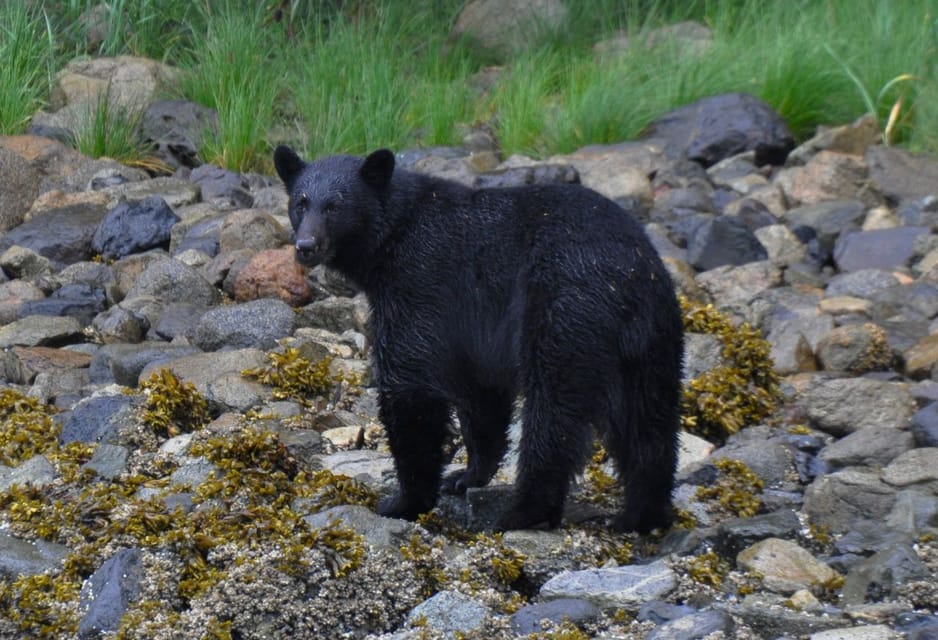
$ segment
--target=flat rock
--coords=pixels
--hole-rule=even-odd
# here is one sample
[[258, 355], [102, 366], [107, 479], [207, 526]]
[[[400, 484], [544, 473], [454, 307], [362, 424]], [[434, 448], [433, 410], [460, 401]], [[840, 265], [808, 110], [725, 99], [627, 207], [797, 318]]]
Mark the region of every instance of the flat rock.
[[804, 511], [812, 523], [829, 527], [833, 533], [841, 533], [850, 529], [856, 521], [870, 518], [882, 520], [891, 512], [896, 500], [896, 489], [880, 480], [880, 474], [872, 471], [852, 469], [846, 469], [819, 477], [806, 489], [804, 497]]
[[549, 601], [526, 605], [514, 613], [511, 618], [511, 625], [516, 634], [523, 635], [538, 633], [544, 629], [541, 625], [544, 620], [559, 624], [566, 620], [575, 624], [593, 621], [602, 614], [598, 607], [588, 601], [579, 599], [563, 598]]
[[647, 565], [637, 565], [563, 572], [551, 578], [541, 587], [540, 595], [545, 598], [574, 598], [587, 600], [602, 608], [622, 608], [628, 610], [636, 610], [645, 602], [663, 598], [677, 587], [677, 575], [664, 561], [660, 560]]
[[754, 544], [738, 554], [736, 560], [739, 567], [747, 571], [760, 573], [763, 583], [770, 590], [787, 595], [804, 588], [819, 587], [830, 584], [839, 574], [828, 566], [818, 560], [807, 550], [792, 542], [776, 538], [769, 538]]
[[809, 640], [899, 640], [904, 636], [885, 625], [866, 625], [868, 626], [848, 627], [828, 630], [814, 633], [809, 636]]
[[868, 150], [865, 157], [869, 167], [870, 179], [889, 201], [896, 203], [903, 200], [938, 195], [938, 160], [928, 156], [913, 154], [899, 148], [877, 145]]
[[896, 457], [882, 472], [882, 479], [890, 485], [901, 487], [922, 483], [935, 483], [938, 479], [938, 447], [923, 447], [909, 450]]
[[801, 400], [809, 418], [814, 426], [833, 435], [845, 435], [861, 429], [873, 427], [888, 427], [901, 428], [908, 425], [915, 410], [915, 403], [906, 384], [863, 378], [843, 378], [839, 379], [817, 380], [812, 383]]
[[909, 265], [921, 240], [931, 232], [928, 227], [916, 227], [904, 226], [890, 229], [865, 230], [841, 235], [835, 244], [833, 255], [837, 266], [841, 271], [851, 271], [871, 268], [890, 269]]
[[143, 577], [142, 556], [141, 551], [135, 547], [119, 551], [103, 563], [82, 585], [80, 596], [79, 611], [83, 614], [78, 628], [78, 638], [96, 638], [105, 632], [116, 631], [123, 616], [129, 605], [139, 597]]
[[30, 576], [39, 574], [45, 571], [59, 569], [70, 551], [66, 546], [42, 540], [28, 541], [17, 538], [0, 530], [0, 576], [12, 580], [20, 576]]
[[56, 415], [54, 419], [61, 427], [59, 442], [63, 445], [73, 442], [82, 442], [86, 443], [101, 442], [116, 443], [121, 427], [132, 424], [136, 417], [136, 403], [130, 395], [120, 394], [118, 395], [100, 395], [84, 399], [78, 403], [68, 411]]
[[892, 426], [879, 426], [858, 430], [826, 446], [817, 457], [834, 468], [859, 466], [876, 467], [887, 465], [898, 456], [913, 448], [915, 443], [912, 433]]
[[408, 615], [407, 619], [410, 623], [419, 619], [425, 621], [426, 626], [443, 634], [444, 638], [454, 639], [477, 630], [482, 626], [491, 613], [488, 608], [475, 599], [459, 592], [446, 590], [439, 592], [413, 609]]
[[18, 346], [30, 347], [41, 346], [56, 347], [76, 341], [81, 335], [82, 326], [79, 321], [71, 317], [60, 317], [41, 315], [36, 315], [20, 319], [0, 327], [0, 348], [6, 348]]

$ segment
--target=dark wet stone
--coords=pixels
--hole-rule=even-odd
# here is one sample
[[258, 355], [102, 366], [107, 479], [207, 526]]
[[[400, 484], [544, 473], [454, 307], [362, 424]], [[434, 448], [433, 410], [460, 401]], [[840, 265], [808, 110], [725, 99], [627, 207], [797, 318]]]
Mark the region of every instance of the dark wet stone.
[[202, 165], [192, 170], [190, 180], [200, 186], [202, 195], [202, 200], [222, 207], [243, 209], [253, 207], [253, 197], [250, 193], [247, 182], [241, 174], [212, 165]]
[[131, 254], [157, 248], [168, 249], [172, 227], [180, 219], [160, 196], [151, 196], [139, 201], [119, 204], [108, 212], [96, 230], [92, 242], [92, 248], [106, 259], [119, 259]]
[[133, 397], [126, 395], [110, 395], [91, 398], [78, 404], [69, 411], [55, 415], [54, 420], [61, 425], [59, 440], [61, 446], [73, 442], [101, 442], [116, 443], [120, 428], [133, 420], [135, 412]]
[[[819, 244], [819, 249], [823, 255], [830, 255], [833, 251], [835, 242], [841, 233], [854, 229], [859, 229], [866, 215], [866, 207], [862, 202], [851, 200], [839, 200], [801, 206], [787, 211], [784, 216], [785, 221], [792, 226], [794, 233], [800, 237], [803, 232], [798, 229], [804, 226], [812, 229]], [[809, 239], [801, 238], [804, 242], [808, 243]]]
[[722, 160], [746, 151], [755, 151], [755, 164], [782, 164], [794, 145], [794, 139], [784, 120], [765, 102], [748, 94], [731, 93], [706, 98], [671, 111], [656, 119], [649, 127], [643, 138], [661, 141], [668, 156], [674, 159], [684, 157], [708, 167]]
[[922, 447], [938, 447], [938, 401], [928, 404], [912, 416], [912, 432], [917, 446]]
[[687, 259], [694, 268], [704, 271], [725, 265], [739, 265], [767, 259], [767, 252], [750, 229], [738, 218], [722, 215], [711, 218], [701, 224], [690, 238], [687, 247]]
[[734, 518], [721, 523], [716, 543], [717, 549], [723, 556], [735, 558], [739, 552], [755, 543], [768, 538], [792, 539], [802, 526], [796, 513], [788, 508], [779, 511], [749, 518]]
[[224, 215], [211, 217], [192, 226], [175, 249], [175, 254], [191, 249], [201, 251], [214, 258], [219, 251], [220, 232], [225, 219]]
[[169, 341], [179, 336], [191, 335], [198, 323], [201, 316], [207, 311], [207, 307], [184, 302], [167, 304], [163, 309], [156, 325], [153, 329], [157, 337]]
[[585, 600], [570, 598], [560, 598], [560, 599], [524, 606], [511, 616], [511, 625], [516, 634], [523, 635], [537, 633], [543, 630], [540, 622], [545, 619], [558, 624], [566, 620], [576, 624], [591, 622], [600, 616], [600, 610], [595, 605]]
[[30, 249], [52, 261], [56, 267], [91, 259], [94, 253], [91, 245], [94, 234], [106, 212], [104, 206], [89, 204], [77, 204], [41, 212], [0, 237], [0, 253], [12, 246], [17, 245]]
[[22, 303], [18, 311], [19, 318], [37, 315], [64, 317], [72, 317], [76, 319], [84, 326], [89, 325], [97, 314], [104, 310], [106, 303], [106, 295], [103, 289], [93, 287], [87, 284], [68, 284], [55, 291], [46, 299], [26, 301]]
[[86, 580], [81, 589], [79, 609], [83, 614], [78, 629], [79, 638], [98, 638], [103, 632], [115, 631], [128, 608], [140, 595], [142, 572], [142, 554], [136, 547], [119, 551], [105, 562]]

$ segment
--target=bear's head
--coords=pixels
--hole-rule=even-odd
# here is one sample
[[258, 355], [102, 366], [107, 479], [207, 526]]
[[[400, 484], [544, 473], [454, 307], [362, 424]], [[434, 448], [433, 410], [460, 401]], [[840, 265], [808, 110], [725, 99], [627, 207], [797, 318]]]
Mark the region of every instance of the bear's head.
[[394, 171], [395, 159], [393, 152], [383, 148], [363, 158], [343, 155], [330, 157], [309, 163], [305, 162], [289, 147], [282, 145], [275, 148], [274, 164], [289, 193], [289, 217], [293, 228], [297, 262], [310, 268], [321, 263], [331, 264], [341, 253], [348, 254], [364, 248], [374, 216], [379, 214], [383, 199]]

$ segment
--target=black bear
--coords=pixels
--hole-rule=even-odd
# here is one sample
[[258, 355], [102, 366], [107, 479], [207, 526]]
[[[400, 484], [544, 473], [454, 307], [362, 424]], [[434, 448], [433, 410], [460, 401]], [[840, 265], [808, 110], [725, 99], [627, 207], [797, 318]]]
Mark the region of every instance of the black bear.
[[[412, 519], [434, 507], [440, 491], [461, 492], [490, 482], [507, 447], [507, 430], [517, 394], [524, 396], [518, 472], [513, 501], [495, 525], [499, 530], [559, 525], [570, 482], [588, 459], [596, 431], [616, 463], [626, 502], [614, 525], [619, 529], [646, 532], [669, 524], [676, 457], [683, 348], [682, 318], [669, 275], [639, 223], [617, 204], [582, 186], [566, 185], [479, 189], [395, 168], [395, 155], [382, 149], [363, 158], [339, 155], [306, 164], [292, 149], [281, 145], [274, 153], [275, 168], [287, 187], [297, 260], [308, 267], [323, 263], [348, 277], [366, 293], [372, 312], [374, 381], [379, 391], [379, 415], [386, 428], [400, 486], [399, 494], [378, 506], [382, 515]], [[442, 479], [446, 433], [455, 409], [469, 460], [465, 470]]]

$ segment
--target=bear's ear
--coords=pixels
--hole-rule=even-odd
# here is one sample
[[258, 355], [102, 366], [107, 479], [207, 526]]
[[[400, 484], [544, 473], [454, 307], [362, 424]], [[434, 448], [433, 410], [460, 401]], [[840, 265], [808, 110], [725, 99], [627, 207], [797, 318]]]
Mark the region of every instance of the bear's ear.
[[288, 188], [292, 188], [294, 182], [305, 166], [305, 164], [295, 152], [289, 147], [284, 145], [280, 145], [275, 149], [274, 156], [274, 164], [279, 176]]
[[359, 171], [361, 178], [370, 186], [375, 189], [382, 189], [386, 187], [392, 176], [395, 164], [395, 157], [393, 152], [387, 149], [380, 149], [372, 153], [366, 157]]

